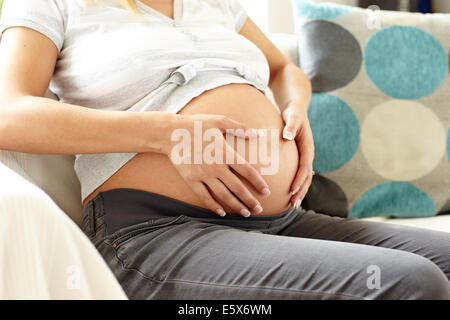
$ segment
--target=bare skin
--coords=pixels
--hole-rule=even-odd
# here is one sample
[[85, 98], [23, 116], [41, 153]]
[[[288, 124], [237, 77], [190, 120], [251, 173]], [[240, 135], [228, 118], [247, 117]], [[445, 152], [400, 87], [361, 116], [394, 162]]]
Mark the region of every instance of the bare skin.
[[[114, 188], [135, 188], [158, 193], [209, 209], [221, 215], [226, 211], [247, 214], [275, 214], [284, 210], [290, 205], [298, 205], [305, 195], [311, 182], [314, 145], [306, 111], [311, 97], [311, 89], [309, 81], [303, 72], [286, 58], [267, 38], [248, 17], [239, 33], [258, 46], [267, 58], [270, 68], [270, 87], [281, 110], [281, 115], [260, 91], [249, 85], [229, 85], [210, 90], [193, 100], [176, 115], [161, 112], [141, 113], [130, 113], [90, 109], [55, 101], [43, 97], [53, 73], [57, 57], [57, 50], [53, 42], [38, 32], [24, 27], [11, 27], [4, 31], [0, 48], [0, 148], [22, 152], [50, 154], [79, 154], [88, 153], [135, 152], [139, 153], [84, 201], [85, 205], [97, 192]], [[229, 128], [276, 128], [280, 130], [279, 143], [280, 170], [269, 176], [261, 176], [259, 163], [252, 165], [248, 163], [233, 165], [174, 165], [168, 156], [173, 145], [170, 139], [170, 133], [179, 128], [192, 129], [194, 121], [202, 120], [205, 128], [216, 128], [222, 131]], [[173, 2], [169, 0], [141, 1], [171, 18], [173, 14]], [[266, 192], [268, 188], [271, 192], [269, 197]]]
[[[279, 113], [268, 99], [258, 90], [251, 85], [231, 84], [208, 91], [191, 101], [186, 107], [181, 110], [180, 114], [221, 114], [253, 128], [264, 129], [279, 129], [278, 141], [280, 145], [278, 150], [280, 162], [279, 170], [276, 174], [263, 176], [271, 192], [270, 196], [266, 197], [259, 194], [250, 184], [244, 183], [257, 199], [264, 210], [260, 215], [267, 215], [280, 213], [289, 207], [290, 193], [290, 187], [298, 168], [299, 157], [297, 147], [294, 141], [283, 141], [281, 135], [284, 124]], [[191, 204], [202, 207], [206, 207], [191, 188], [178, 173], [168, 157], [154, 153], [141, 153], [134, 157], [103, 185], [86, 198], [84, 205], [99, 192], [117, 188], [133, 188], [153, 192]], [[253, 165], [258, 171], [262, 167], [268, 167], [259, 163]], [[226, 205], [225, 211], [229, 213], [235, 211]], [[247, 147], [245, 156], [247, 162], [249, 153]], [[270, 140], [268, 140], [268, 150], [270, 150]], [[247, 139], [246, 146], [250, 143]]]

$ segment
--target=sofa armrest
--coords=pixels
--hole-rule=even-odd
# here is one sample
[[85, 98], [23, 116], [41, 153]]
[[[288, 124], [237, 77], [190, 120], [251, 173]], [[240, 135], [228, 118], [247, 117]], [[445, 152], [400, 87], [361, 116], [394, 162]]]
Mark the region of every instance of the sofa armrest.
[[297, 37], [295, 34], [275, 33], [269, 33], [267, 36], [273, 43], [278, 48], [287, 56], [290, 61], [297, 65], [298, 65], [298, 54]]
[[[74, 156], [68, 155], [49, 155], [31, 154], [4, 150], [0, 150], [0, 163], [2, 163], [31, 183], [35, 185], [51, 197], [54, 202], [74, 221], [81, 226], [81, 216], [82, 208], [79, 182], [74, 170]], [[7, 178], [3, 178], [0, 183], [6, 185], [10, 184]]]
[[53, 201], [46, 193], [0, 162], [0, 256], [9, 258], [0, 261], [0, 299], [126, 299], [124, 292], [104, 261], [93, 245], [77, 226]]
[[[296, 65], [298, 65], [298, 51], [297, 40], [296, 35], [292, 34], [276, 33], [270, 33], [266, 35], [279, 50], [288, 57], [288, 59]], [[266, 96], [273, 104], [279, 108], [276, 102], [272, 92], [270, 88], [267, 88]]]

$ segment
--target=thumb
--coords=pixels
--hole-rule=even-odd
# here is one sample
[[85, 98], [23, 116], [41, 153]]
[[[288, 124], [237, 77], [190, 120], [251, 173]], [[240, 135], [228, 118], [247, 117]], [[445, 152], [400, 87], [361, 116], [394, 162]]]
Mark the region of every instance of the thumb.
[[288, 118], [285, 126], [283, 132], [283, 138], [287, 140], [294, 140], [298, 133], [300, 125], [300, 123], [299, 121], [295, 121], [292, 117]]

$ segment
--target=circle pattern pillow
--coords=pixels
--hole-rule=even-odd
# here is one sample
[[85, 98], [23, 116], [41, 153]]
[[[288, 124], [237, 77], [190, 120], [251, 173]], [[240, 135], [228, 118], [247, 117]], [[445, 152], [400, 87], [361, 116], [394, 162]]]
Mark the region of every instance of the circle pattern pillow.
[[304, 207], [332, 215], [358, 217], [384, 216], [403, 217], [424, 217], [450, 213], [450, 77], [449, 73], [450, 29], [450, 16], [443, 14], [427, 14], [370, 10], [328, 3], [317, 3], [307, 0], [291, 0], [294, 8], [299, 54], [299, 65], [311, 79], [314, 93], [309, 110], [309, 115], [316, 147], [314, 169], [317, 174], [304, 202]]

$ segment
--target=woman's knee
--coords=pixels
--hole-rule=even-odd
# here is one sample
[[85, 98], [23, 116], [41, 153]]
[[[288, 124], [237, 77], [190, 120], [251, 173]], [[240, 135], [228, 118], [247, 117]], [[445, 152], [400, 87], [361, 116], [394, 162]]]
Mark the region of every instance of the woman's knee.
[[389, 266], [385, 271], [381, 270], [381, 289], [378, 298], [382, 299], [411, 300], [446, 300], [450, 299], [450, 282], [446, 276], [439, 267], [429, 260], [421, 256], [412, 253], [402, 252], [396, 255], [390, 262]]

